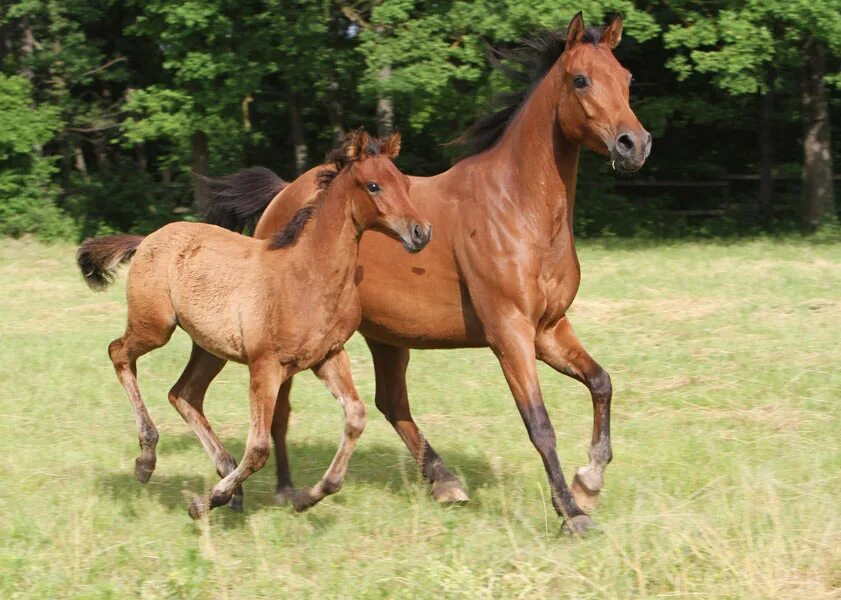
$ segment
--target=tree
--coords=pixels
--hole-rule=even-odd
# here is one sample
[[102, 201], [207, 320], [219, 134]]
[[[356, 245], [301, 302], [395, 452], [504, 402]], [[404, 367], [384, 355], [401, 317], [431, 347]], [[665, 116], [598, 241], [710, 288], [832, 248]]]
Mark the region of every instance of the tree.
[[[816, 2], [796, 1], [792, 2], [751, 0], [734, 6], [729, 2], [720, 3], [719, 10], [710, 5], [682, 4], [675, 10], [683, 23], [670, 27], [664, 37], [666, 47], [680, 51], [669, 63], [681, 79], [695, 73], [708, 75], [718, 87], [734, 95], [759, 93], [765, 96], [772, 92], [775, 79], [799, 83], [803, 126], [803, 192], [801, 219], [804, 230], [814, 230], [822, 221], [837, 216], [833, 185], [832, 149], [826, 84], [825, 53], [841, 56], [841, 22], [838, 18], [841, 2], [834, 0]], [[767, 148], [760, 152], [768, 161]], [[767, 129], [772, 125], [765, 121], [761, 126]], [[771, 72], [780, 74], [775, 78], [768, 77]]]

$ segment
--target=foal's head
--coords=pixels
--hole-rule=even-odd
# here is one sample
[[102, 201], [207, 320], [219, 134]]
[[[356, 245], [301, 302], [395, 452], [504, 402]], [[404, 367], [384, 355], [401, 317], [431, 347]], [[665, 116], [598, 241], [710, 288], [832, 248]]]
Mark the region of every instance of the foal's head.
[[622, 171], [636, 171], [643, 165], [651, 150], [651, 136], [643, 127], [629, 105], [629, 89], [632, 79], [631, 73], [620, 64], [612, 51], [620, 43], [622, 32], [622, 19], [618, 15], [604, 28], [586, 28], [580, 11], [568, 25], [565, 50], [554, 67], [560, 70], [561, 86], [558, 108], [558, 122], [565, 136], [571, 140], [582, 144], [599, 153], [610, 154], [614, 167]]
[[334, 151], [328, 158], [335, 165], [335, 170], [326, 170], [319, 174], [319, 183], [322, 189], [337, 187], [350, 197], [350, 208], [353, 219], [360, 231], [371, 229], [380, 231], [401, 242], [407, 251], [414, 253], [423, 249], [430, 240], [432, 225], [420, 215], [410, 200], [408, 177], [399, 171], [392, 161], [400, 152], [400, 134], [396, 133], [383, 140], [369, 136], [363, 128], [349, 134], [342, 147]]

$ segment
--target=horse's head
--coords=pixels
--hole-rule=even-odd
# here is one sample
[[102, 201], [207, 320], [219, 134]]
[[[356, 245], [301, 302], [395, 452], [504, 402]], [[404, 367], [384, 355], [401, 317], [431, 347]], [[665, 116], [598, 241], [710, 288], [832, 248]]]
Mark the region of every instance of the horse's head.
[[566, 47], [556, 65], [561, 74], [560, 100], [558, 106], [558, 120], [565, 137], [602, 154], [610, 154], [614, 168], [625, 172], [635, 171], [642, 167], [651, 150], [651, 136], [643, 127], [629, 106], [629, 89], [632, 78], [631, 73], [620, 64], [613, 54], [613, 50], [621, 40], [622, 20], [618, 15], [604, 29], [586, 28], [580, 11], [571, 21], [567, 30]]
[[401, 242], [407, 251], [414, 253], [423, 249], [430, 240], [432, 225], [421, 216], [411, 201], [409, 193], [409, 178], [398, 170], [392, 161], [400, 152], [400, 134], [396, 133], [381, 141], [368, 135], [362, 127], [349, 135], [347, 140], [334, 156], [337, 167], [347, 169], [345, 188], [351, 195], [351, 208], [354, 220], [360, 230], [371, 229], [380, 231]]

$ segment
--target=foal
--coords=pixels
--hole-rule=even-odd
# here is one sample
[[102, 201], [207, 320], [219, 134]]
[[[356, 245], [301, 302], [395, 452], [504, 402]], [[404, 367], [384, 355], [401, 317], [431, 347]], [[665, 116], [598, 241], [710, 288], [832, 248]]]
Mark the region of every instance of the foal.
[[124, 335], [109, 345], [110, 358], [135, 412], [141, 451], [134, 468], [138, 481], [147, 482], [155, 467], [158, 434], [141, 398], [136, 377], [137, 358], [166, 344], [177, 325], [186, 331], [194, 342], [191, 363], [206, 350], [222, 365], [225, 359], [248, 364], [250, 377], [250, 427], [244, 456], [239, 467], [212, 430], [203, 413], [202, 398], [193, 394], [190, 386], [180, 380], [170, 392], [170, 402], [194, 430], [222, 477], [206, 498], [193, 501], [188, 512], [194, 518], [224, 503], [242, 509], [242, 481], [265, 465], [270, 449], [269, 434], [278, 393], [282, 383], [299, 371], [311, 368], [343, 406], [345, 417], [344, 435], [330, 467], [316, 485], [293, 494], [295, 508], [302, 511], [340, 488], [352, 450], [365, 425], [365, 407], [355, 391], [343, 345], [360, 324], [361, 308], [354, 280], [360, 235], [367, 229], [377, 229], [401, 241], [408, 252], [420, 252], [430, 239], [431, 226], [425, 223], [409, 199], [409, 181], [390, 161], [399, 153], [399, 135], [380, 142], [359, 129], [333, 156], [335, 170], [324, 170], [319, 174], [320, 191], [316, 201], [300, 209], [282, 231], [269, 240], [256, 240], [210, 225], [184, 222], [167, 225], [147, 237], [122, 235], [86, 240], [78, 250], [77, 261], [90, 288], [100, 291], [113, 281], [115, 267], [132, 259], [127, 281], [128, 323]]

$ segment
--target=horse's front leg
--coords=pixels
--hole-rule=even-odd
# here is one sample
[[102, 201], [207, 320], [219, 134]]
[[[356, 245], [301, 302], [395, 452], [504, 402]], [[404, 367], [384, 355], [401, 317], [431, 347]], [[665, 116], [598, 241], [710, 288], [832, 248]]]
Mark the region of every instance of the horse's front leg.
[[591, 393], [594, 414], [593, 419], [593, 428], [589, 453], [589, 465], [578, 468], [573, 482], [572, 491], [579, 506], [589, 513], [595, 509], [604, 481], [604, 471], [612, 456], [610, 433], [610, 410], [612, 395], [612, 384], [608, 374], [585, 350], [576, 336], [568, 320], [565, 316], [555, 326], [539, 333], [536, 340], [537, 355], [544, 362], [560, 372], [584, 383]]
[[593, 522], [578, 505], [564, 477], [556, 451], [556, 436], [543, 401], [536, 369], [535, 340], [535, 330], [525, 317], [517, 315], [499, 320], [499, 331], [489, 331], [489, 341], [499, 361], [531, 440], [541, 457], [550, 483], [553, 506], [564, 521], [565, 529], [576, 534], [582, 533], [593, 526]]

